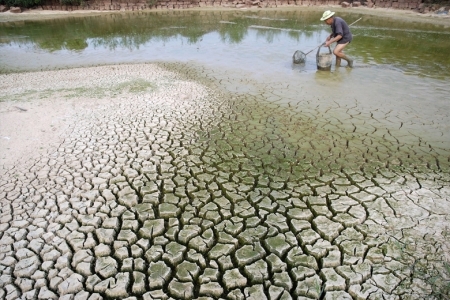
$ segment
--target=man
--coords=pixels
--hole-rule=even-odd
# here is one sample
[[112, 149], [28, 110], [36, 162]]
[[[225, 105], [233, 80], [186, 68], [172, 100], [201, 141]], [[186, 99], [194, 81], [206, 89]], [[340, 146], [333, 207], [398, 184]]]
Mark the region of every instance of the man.
[[328, 10], [323, 13], [323, 15], [320, 20], [331, 26], [332, 32], [327, 38], [324, 45], [328, 47], [333, 43], [337, 41], [337, 44], [333, 51], [333, 52], [336, 57], [336, 67], [340, 67], [342, 58], [348, 62], [347, 66], [351, 68], [353, 67], [353, 59], [347, 56], [343, 53], [343, 49], [352, 41], [352, 35], [349, 28], [347, 24], [342, 18], [334, 16], [335, 12]]

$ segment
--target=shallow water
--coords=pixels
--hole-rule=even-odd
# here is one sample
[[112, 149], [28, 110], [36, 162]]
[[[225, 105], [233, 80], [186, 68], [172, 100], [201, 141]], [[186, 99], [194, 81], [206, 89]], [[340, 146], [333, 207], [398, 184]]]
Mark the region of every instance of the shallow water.
[[[181, 11], [118, 13], [82, 18], [75, 17], [51, 20], [0, 23], [0, 59], [2, 71], [19, 70], [33, 70], [62, 67], [131, 62], [176, 61], [186, 62], [195, 61], [215, 67], [235, 65], [253, 72], [256, 65], [264, 71], [291, 68], [291, 57], [295, 50], [307, 52], [323, 42], [328, 33], [328, 26], [318, 21], [319, 12], [294, 10], [287, 11]], [[348, 54], [355, 56], [358, 66], [382, 65], [388, 68], [394, 68], [410, 74], [447, 78], [450, 74], [448, 67], [450, 60], [446, 50], [450, 47], [450, 29], [435, 25], [396, 21], [383, 17], [346, 13], [340, 15], [350, 23], [362, 17], [352, 28], [355, 39], [347, 49]], [[315, 50], [308, 55], [307, 63], [301, 71], [315, 71]]]
[[[163, 62], [181, 62], [200, 66], [213, 77], [225, 76], [229, 80], [222, 80], [223, 85], [230, 84], [232, 90], [251, 90], [260, 91], [262, 86], [270, 89], [266, 100], [298, 104], [298, 94], [322, 105], [352, 106], [356, 104], [364, 113], [375, 110], [384, 114], [394, 128], [406, 128], [434, 142], [449, 145], [449, 116], [448, 85], [450, 58], [446, 50], [450, 48], [450, 29], [441, 26], [392, 20], [388, 18], [347, 13], [339, 14], [350, 23], [362, 17], [352, 28], [354, 39], [345, 52], [355, 58], [355, 67], [352, 71], [344, 68], [330, 72], [318, 72], [315, 59], [316, 50], [308, 55], [305, 64], [297, 65], [292, 63], [292, 55], [297, 49], [307, 53], [321, 43], [329, 33], [328, 27], [317, 20], [319, 12], [298, 10], [286, 11], [267, 10], [263, 11], [180, 11], [117, 13], [91, 17], [0, 23], [0, 67], [2, 72], [49, 69], [122, 63]], [[247, 81], [252, 79], [252, 87]]]

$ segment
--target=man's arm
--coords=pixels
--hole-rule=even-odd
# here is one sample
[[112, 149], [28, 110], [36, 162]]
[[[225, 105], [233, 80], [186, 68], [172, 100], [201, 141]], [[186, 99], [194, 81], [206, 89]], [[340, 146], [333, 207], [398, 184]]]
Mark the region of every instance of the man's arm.
[[338, 34], [340, 35], [335, 36], [337, 37], [331, 38], [331, 34], [327, 39], [327, 40], [325, 44], [326, 47], [328, 47], [333, 43], [339, 41], [342, 37], [342, 35]]

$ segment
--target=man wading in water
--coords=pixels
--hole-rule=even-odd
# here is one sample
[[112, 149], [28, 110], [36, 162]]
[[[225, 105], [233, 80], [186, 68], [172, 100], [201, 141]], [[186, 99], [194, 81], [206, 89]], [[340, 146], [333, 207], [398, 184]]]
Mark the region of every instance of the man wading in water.
[[331, 26], [332, 33], [328, 36], [324, 45], [328, 48], [332, 43], [337, 42], [337, 44], [333, 51], [333, 52], [336, 57], [336, 67], [339, 67], [341, 63], [341, 59], [345, 59], [348, 63], [348, 67], [353, 68], [353, 59], [347, 56], [342, 52], [345, 47], [352, 41], [352, 35], [349, 28], [347, 24], [341, 17], [332, 16], [336, 13], [329, 10], [324, 12], [322, 17], [320, 20]]

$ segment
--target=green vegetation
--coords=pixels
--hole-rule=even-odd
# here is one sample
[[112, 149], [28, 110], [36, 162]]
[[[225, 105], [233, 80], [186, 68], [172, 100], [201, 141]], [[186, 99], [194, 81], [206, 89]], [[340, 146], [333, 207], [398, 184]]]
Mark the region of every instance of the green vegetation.
[[81, 6], [84, 2], [83, 0], [60, 0], [60, 2], [63, 6], [64, 5]]
[[[4, 5], [10, 7], [17, 7], [30, 8], [46, 4], [46, 0], [0, 0], [0, 5]], [[63, 5], [82, 6], [84, 2], [84, 0], [60, 0], [60, 4]]]
[[82, 88], [81, 87], [68, 89], [55, 89], [57, 90], [48, 89], [40, 91], [36, 90], [29, 90], [9, 96], [0, 96], [0, 102], [9, 101], [30, 101], [36, 99], [45, 99], [53, 97], [56, 95], [67, 98], [80, 97], [99, 98], [108, 97], [112, 98], [118, 96], [122, 93], [126, 93], [127, 92], [135, 94], [150, 92], [158, 88], [154, 83], [140, 79], [123, 82], [113, 86]]
[[23, 7], [28, 8], [36, 6], [41, 5], [43, 1], [41, 0], [0, 0], [0, 5], [5, 5], [11, 7]]

